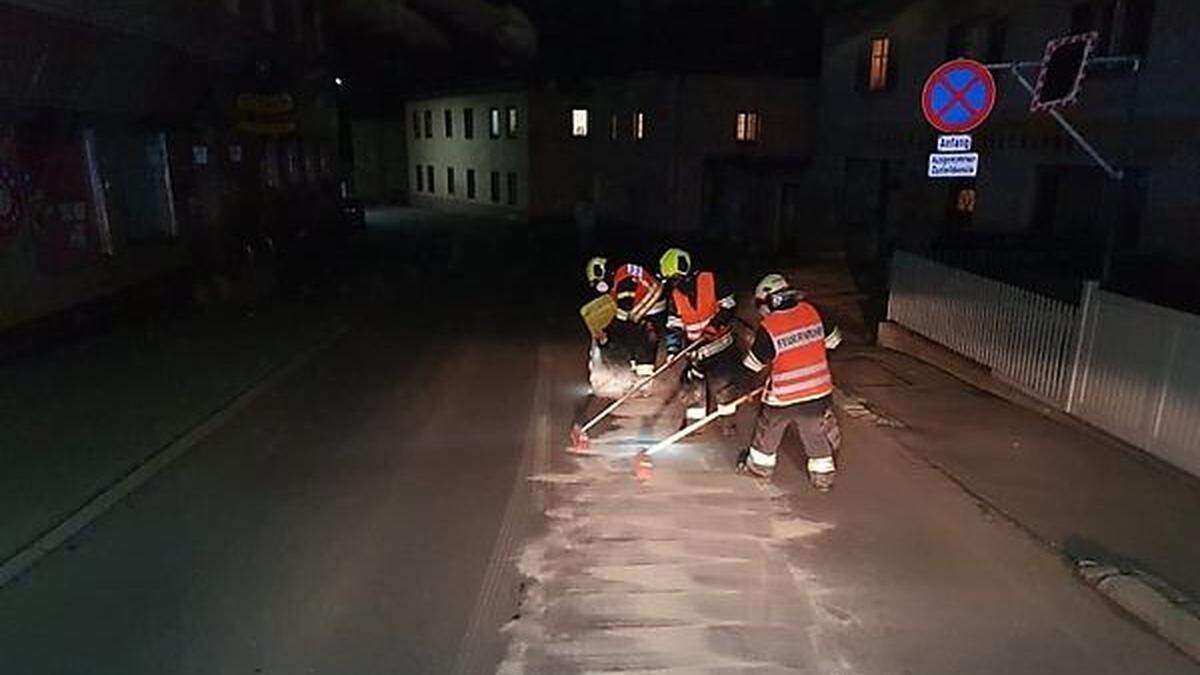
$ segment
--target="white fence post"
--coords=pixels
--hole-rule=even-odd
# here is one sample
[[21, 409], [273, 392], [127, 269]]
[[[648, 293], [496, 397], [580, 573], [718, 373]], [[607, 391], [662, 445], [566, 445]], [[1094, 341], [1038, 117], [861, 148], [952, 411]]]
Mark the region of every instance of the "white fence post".
[[[1069, 413], [1074, 413], [1086, 374], [1085, 358], [1090, 357], [1091, 329], [1095, 322], [1093, 317], [1094, 311], [1095, 293], [1099, 285], [1098, 281], [1086, 281], [1083, 285], [1082, 293], [1077, 323], [1077, 328], [1065, 409]], [[1085, 357], [1085, 349], [1088, 353]]]

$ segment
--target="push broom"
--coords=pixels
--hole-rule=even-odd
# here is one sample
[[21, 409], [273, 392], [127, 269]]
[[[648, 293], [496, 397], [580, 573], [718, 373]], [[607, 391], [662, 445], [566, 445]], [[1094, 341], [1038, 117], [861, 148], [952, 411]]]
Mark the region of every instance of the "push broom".
[[670, 358], [650, 374], [635, 383], [630, 390], [607, 406], [585, 424], [573, 426], [571, 433], [571, 446], [573, 451], [580, 452], [587, 450], [591, 441], [586, 432], [613, 412], [651, 382], [659, 375], [669, 369], [694, 350], [706, 343], [702, 341], [696, 341]]

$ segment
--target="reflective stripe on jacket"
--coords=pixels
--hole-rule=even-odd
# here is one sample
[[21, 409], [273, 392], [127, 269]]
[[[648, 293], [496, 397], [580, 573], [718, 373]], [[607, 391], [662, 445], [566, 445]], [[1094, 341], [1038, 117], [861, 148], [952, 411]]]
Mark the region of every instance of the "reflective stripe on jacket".
[[623, 264], [614, 273], [612, 295], [617, 304], [617, 318], [626, 321], [639, 321], [647, 315], [660, 313], [665, 310], [665, 301], [662, 296], [662, 286], [654, 276], [639, 265], [633, 264]]
[[815, 308], [810, 304], [801, 302], [793, 308], [768, 314], [762, 321], [762, 326], [772, 340], [775, 352], [771, 365], [771, 375], [764, 397], [764, 402], [770, 405], [781, 406], [817, 399], [832, 394], [833, 384], [827, 360], [822, 320]]

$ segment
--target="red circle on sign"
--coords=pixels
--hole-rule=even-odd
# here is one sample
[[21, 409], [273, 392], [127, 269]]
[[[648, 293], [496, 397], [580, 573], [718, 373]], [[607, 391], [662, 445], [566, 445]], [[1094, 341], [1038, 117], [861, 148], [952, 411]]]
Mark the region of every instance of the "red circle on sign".
[[995, 82], [990, 72], [979, 62], [967, 59], [956, 59], [943, 64], [933, 71], [925, 83], [921, 100], [923, 112], [927, 120], [934, 128], [943, 133], [964, 133], [976, 128], [988, 118], [994, 106], [996, 98]]

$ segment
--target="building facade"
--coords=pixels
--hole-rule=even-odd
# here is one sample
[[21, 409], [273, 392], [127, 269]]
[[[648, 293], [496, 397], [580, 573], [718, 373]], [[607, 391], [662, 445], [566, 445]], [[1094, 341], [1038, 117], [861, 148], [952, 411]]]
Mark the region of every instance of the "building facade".
[[[853, 246], [884, 249], [897, 245], [922, 250], [989, 249], [987, 257], [1121, 284], [1166, 285], [1172, 269], [1190, 268], [1200, 255], [1194, 215], [1200, 211], [1200, 150], [1194, 135], [1200, 113], [1200, 89], [1182, 85], [1190, 73], [1190, 36], [1200, 34], [1200, 4], [1186, 0], [976, 0], [956, 3], [922, 0], [879, 4], [874, 8], [833, 16], [827, 24], [821, 78], [821, 146], [813, 175], [820, 218], [845, 231]], [[922, 118], [920, 100], [924, 79], [941, 62], [962, 56], [988, 63], [1040, 60], [1049, 39], [1092, 31], [1098, 31], [1097, 55], [1138, 57], [1141, 67], [1135, 72], [1125, 64], [1088, 67], [1078, 104], [1062, 111], [1094, 147], [1126, 174], [1121, 181], [1111, 179], [1044, 113], [1030, 113], [1030, 95], [1007, 70], [994, 70], [999, 99], [990, 119], [974, 133], [974, 146], [982, 157], [976, 179], [927, 179], [927, 161], [937, 134]], [[1036, 68], [1022, 71], [1033, 82], [1039, 73]]]
[[542, 215], [537, 205], [530, 202], [530, 164], [531, 140], [526, 127], [530, 109], [528, 90], [489, 91], [424, 99], [407, 105], [404, 119], [411, 125], [408, 145], [410, 203], [416, 206], [476, 211], [526, 218]]
[[277, 253], [324, 208], [333, 213], [337, 188], [338, 141], [334, 82], [325, 75], [324, 4], [306, 0], [227, 0], [217, 3], [141, 2], [98, 5], [80, 0], [49, 4], [33, 1], [0, 3], [0, 23], [5, 34], [0, 83], [0, 331], [157, 278], [189, 270], [201, 277], [232, 279], [251, 257]]
[[408, 105], [410, 190], [415, 205], [448, 208], [478, 208], [539, 220], [584, 218], [602, 225], [635, 226], [658, 232], [708, 233], [717, 236], [766, 236], [779, 241], [802, 225], [803, 177], [815, 142], [815, 83], [799, 79], [646, 73], [627, 77], [580, 81], [569, 86], [553, 83], [415, 100]]

